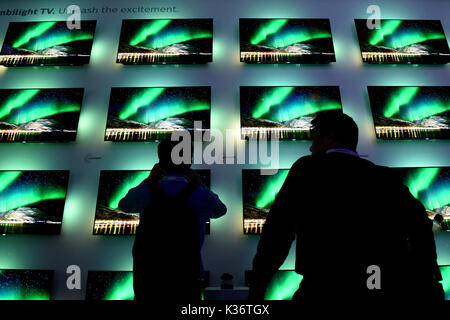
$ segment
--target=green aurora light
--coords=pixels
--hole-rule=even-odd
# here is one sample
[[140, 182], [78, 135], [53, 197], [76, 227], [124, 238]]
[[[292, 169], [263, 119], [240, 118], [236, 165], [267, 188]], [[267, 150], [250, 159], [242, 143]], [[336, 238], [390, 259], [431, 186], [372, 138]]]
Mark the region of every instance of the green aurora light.
[[167, 103], [157, 107], [146, 113], [137, 120], [143, 123], [148, 123], [157, 121], [165, 119], [189, 112], [208, 110], [210, 109], [210, 105], [207, 103], [202, 103], [198, 102], [198, 103], [187, 104], [183, 101], [180, 101], [172, 103]]
[[0, 172], [0, 193], [2, 192], [12, 184], [22, 173], [21, 171], [6, 171], [4, 172]]
[[56, 104], [49, 104], [45, 105], [36, 106], [29, 110], [22, 110], [12, 117], [11, 118], [10, 123], [16, 124], [16, 125], [29, 122], [34, 120], [41, 119], [52, 116], [57, 114], [80, 111], [81, 107], [78, 105], [63, 105], [59, 106]]
[[387, 20], [385, 21], [381, 21], [381, 27], [378, 29], [374, 29], [369, 39], [369, 43], [372, 45], [376, 45], [383, 41], [385, 37], [390, 35], [394, 33], [399, 27], [402, 23], [402, 20]]
[[263, 97], [259, 103], [256, 106], [252, 113], [252, 117], [259, 118], [265, 114], [269, 112], [272, 107], [280, 104], [287, 99], [288, 96], [294, 91], [295, 87], [276, 87]]
[[256, 45], [266, 40], [266, 39], [269, 35], [277, 33], [289, 20], [290, 19], [274, 19], [262, 25], [256, 33], [250, 40], [250, 44]]
[[174, 44], [181, 43], [192, 40], [199, 39], [212, 38], [212, 33], [208, 31], [190, 32], [192, 31], [178, 31], [176, 32], [172, 32], [165, 35], [155, 37], [151, 40], [146, 42], [146, 47], [152, 48], [154, 49], [163, 48]]
[[0, 119], [4, 118], [10, 114], [12, 110], [20, 108], [30, 101], [30, 100], [40, 92], [40, 90], [32, 89], [28, 90], [20, 90], [20, 92], [14, 95], [10, 98], [9, 98], [7, 102], [1, 106], [0, 107]]
[[274, 201], [278, 193], [282, 187], [287, 177], [289, 170], [283, 170], [271, 177], [269, 177], [262, 190], [262, 191], [256, 199], [255, 203], [256, 207], [262, 208], [266, 208], [266, 209], [270, 207]]
[[400, 107], [407, 105], [412, 101], [419, 91], [420, 87], [401, 87], [390, 99], [383, 111], [383, 116], [387, 117], [391, 117], [396, 114], [400, 112]]
[[40, 23], [33, 25], [12, 44], [12, 47], [17, 48], [18, 48], [26, 44], [32, 39], [40, 36], [50, 29], [51, 28], [57, 23], [55, 22], [40, 22]]
[[48, 187], [46, 188], [30, 187], [28, 188], [22, 188], [19, 190], [2, 195], [0, 195], [0, 212], [5, 212], [37, 203], [44, 201], [61, 199], [65, 199], [66, 191], [62, 188]]
[[115, 192], [110, 199], [108, 207], [114, 209], [118, 209], [119, 202], [123, 199], [132, 188], [136, 187], [148, 177], [151, 171], [136, 171], [129, 177], [123, 181], [121, 185], [117, 188]]
[[164, 19], [162, 20], [158, 20], [152, 21], [148, 24], [144, 26], [138, 31], [130, 41], [130, 45], [134, 45], [135, 46], [145, 41], [148, 37], [156, 34], [166, 27], [173, 20]]
[[165, 88], [146, 88], [139, 94], [130, 99], [130, 101], [126, 104], [124, 108], [119, 114], [119, 118], [123, 120], [127, 119], [137, 113], [140, 108], [150, 105], [154, 101], [167, 89]]
[[302, 31], [292, 32], [282, 35], [280, 35], [271, 40], [266, 42], [266, 45], [276, 48], [284, 47], [295, 44], [316, 39], [331, 38], [331, 33], [324, 31], [312, 31], [300, 30]]
[[133, 279], [133, 273], [128, 271], [125, 275], [116, 281], [114, 283], [105, 294], [104, 300], [131, 300], [134, 298]]

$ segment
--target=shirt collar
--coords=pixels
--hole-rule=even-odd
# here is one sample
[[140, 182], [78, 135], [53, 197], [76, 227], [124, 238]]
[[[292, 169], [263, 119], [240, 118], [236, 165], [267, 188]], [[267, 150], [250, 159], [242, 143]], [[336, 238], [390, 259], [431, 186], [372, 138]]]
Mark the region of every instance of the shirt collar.
[[356, 152], [345, 148], [331, 148], [326, 151], [326, 153], [336, 152], [343, 153], [358, 157], [359, 159], [360, 155]]

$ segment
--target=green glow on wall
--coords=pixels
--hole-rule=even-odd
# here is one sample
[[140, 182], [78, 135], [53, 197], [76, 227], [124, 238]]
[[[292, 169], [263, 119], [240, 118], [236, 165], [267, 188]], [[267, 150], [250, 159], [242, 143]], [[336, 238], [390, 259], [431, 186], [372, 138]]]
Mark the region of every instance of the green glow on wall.
[[294, 44], [303, 42], [315, 39], [331, 38], [331, 33], [324, 31], [316, 31], [312, 32], [308, 31], [302, 31], [304, 30], [296, 32], [292, 32], [282, 35], [275, 37], [273, 40], [266, 42], [266, 45], [277, 48], [284, 47]]
[[293, 295], [298, 289], [303, 277], [302, 275], [298, 274], [294, 271], [278, 271], [275, 275], [269, 284], [266, 291], [264, 299], [267, 300], [291, 300]]
[[271, 206], [284, 183], [289, 172], [289, 170], [282, 170], [275, 175], [269, 178], [268, 179], [263, 188], [262, 191], [258, 197], [255, 202], [256, 207], [263, 208], [268, 208]]
[[76, 41], [89, 40], [93, 39], [93, 35], [88, 33], [78, 33], [71, 31], [64, 32], [66, 33], [56, 35], [52, 35], [45, 38], [40, 39], [30, 46], [27, 46], [27, 49], [37, 51], [69, 43]]
[[109, 207], [113, 209], [117, 209], [120, 201], [121, 200], [125, 197], [129, 190], [130, 190], [135, 187], [136, 187], [148, 177], [150, 173], [150, 171], [138, 171], [136, 172], [135, 172], [119, 186], [114, 194], [111, 198], [109, 203]]
[[141, 93], [130, 99], [130, 101], [126, 104], [124, 108], [119, 114], [119, 118], [124, 120], [128, 118], [137, 113], [140, 108], [147, 106], [157, 99], [166, 89], [164, 88], [145, 88]]
[[8, 171], [4, 172], [0, 172], [0, 193], [2, 192], [18, 178], [22, 173], [23, 172], [17, 171]]
[[418, 43], [430, 40], [445, 39], [445, 34], [435, 32], [431, 33], [427, 33], [420, 31], [414, 32], [406, 32], [402, 34], [394, 36], [388, 41], [385, 43], [390, 47], [395, 48], [399, 48]]
[[130, 41], [130, 45], [137, 45], [145, 41], [148, 37], [156, 34], [166, 27], [172, 20], [165, 19], [163, 20], [155, 20], [144, 26], [140, 29], [138, 33], [134, 35], [134, 36]]
[[440, 169], [438, 168], [420, 168], [413, 171], [413, 174], [410, 175], [407, 180], [406, 183], [411, 193], [415, 198], [419, 198], [419, 193], [429, 188], [439, 173]]
[[17, 48], [18, 48], [26, 44], [32, 39], [40, 36], [56, 24], [56, 22], [41, 22], [34, 25], [30, 28], [16, 40], [17, 41], [12, 44], [12, 47]]
[[287, 121], [323, 111], [332, 110], [337, 110], [341, 109], [341, 104], [337, 102], [316, 103], [316, 102], [308, 100], [309, 101], [304, 101], [300, 103], [296, 103], [281, 109], [277, 112], [275, 117], [270, 117], [270, 120], [278, 121], [280, 122]]
[[427, 210], [432, 210], [443, 207], [450, 204], [450, 185], [448, 182], [447, 184], [436, 188], [433, 192], [427, 193], [425, 195], [421, 200]]
[[295, 87], [276, 87], [271, 90], [268, 94], [264, 96], [253, 111], [252, 113], [252, 117], [259, 118], [263, 115], [269, 112], [271, 107], [281, 104], [290, 94], [294, 91]]
[[441, 281], [445, 294], [445, 298], [446, 300], [450, 300], [450, 266], [442, 266], [441, 268], [440, 266], [441, 275], [443, 279], [442, 282]]
[[66, 195], [66, 191], [61, 188], [40, 188], [32, 187], [34, 188], [27, 187], [29, 188], [21, 188], [20, 190], [3, 195], [0, 195], [0, 212], [5, 212], [37, 203], [43, 201], [60, 199], [64, 199]]
[[191, 32], [189, 31], [178, 31], [176, 32], [172, 32], [168, 34], [155, 37], [150, 41], [149, 40], [146, 44], [147, 47], [156, 49], [161, 48], [167, 47], [167, 46], [188, 41], [197, 39], [212, 38], [212, 33], [208, 31]]
[[0, 107], [0, 119], [1, 119], [10, 114], [12, 110], [19, 108], [23, 106], [27, 103], [36, 95], [41, 91], [39, 90], [32, 89], [30, 90], [21, 90], [16, 94], [9, 98], [7, 102], [1, 106]]
[[383, 41], [385, 37], [390, 35], [396, 31], [402, 23], [402, 20], [387, 20], [383, 21], [380, 21], [381, 25], [381, 29], [374, 29], [371, 34], [369, 38], [369, 43], [372, 45], [376, 45]]
[[122, 278], [118, 279], [105, 295], [104, 300], [130, 300], [134, 299], [133, 278], [133, 274], [134, 273], [130, 272], [125, 274]]
[[409, 104], [414, 98], [419, 91], [420, 87], [401, 87], [394, 96], [393, 95], [385, 107], [382, 114], [386, 117], [391, 117], [396, 114], [400, 112], [400, 108], [405, 105]]
[[250, 43], [254, 45], [256, 45], [262, 42], [270, 35], [278, 32], [289, 20], [290, 19], [274, 19], [262, 25], [258, 30], [254, 36], [250, 39]]
[[20, 124], [29, 122], [34, 120], [41, 119], [52, 116], [57, 114], [80, 111], [81, 107], [78, 105], [65, 105], [59, 106], [55, 104], [49, 104], [45, 105], [36, 106], [29, 110], [19, 111], [16, 116], [11, 117], [9, 122], [17, 125]]
[[191, 104], [187, 104], [183, 101], [180, 101], [172, 103], [166, 103], [160, 106], [154, 108], [150, 111], [147, 112], [142, 116], [137, 119], [139, 122], [148, 123], [165, 119], [182, 114], [189, 112], [208, 110], [210, 109], [210, 105], [207, 103], [199, 103], [201, 102]]
[[446, 105], [438, 100], [433, 101], [428, 101], [417, 104], [408, 109], [405, 116], [401, 116], [403, 120], [412, 121], [420, 120], [438, 114], [445, 112], [450, 110], [450, 104]]

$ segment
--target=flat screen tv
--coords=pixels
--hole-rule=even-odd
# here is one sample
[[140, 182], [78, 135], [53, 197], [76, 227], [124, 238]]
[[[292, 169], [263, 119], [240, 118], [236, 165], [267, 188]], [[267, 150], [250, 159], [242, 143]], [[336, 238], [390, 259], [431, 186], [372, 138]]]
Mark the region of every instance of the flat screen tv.
[[69, 176], [69, 171], [0, 171], [0, 234], [59, 234], [61, 227]]
[[240, 45], [240, 61], [247, 63], [262, 63], [277, 64], [292, 63], [296, 64], [305, 63], [327, 63], [336, 62], [329, 19], [246, 19], [240, 18], [239, 23]]
[[406, 87], [369, 86], [368, 91], [370, 102], [376, 133], [377, 139], [450, 139], [450, 87], [432, 87], [404, 86]]
[[[152, 87], [150, 88], [112, 88], [111, 92], [107, 124], [105, 135], [105, 141], [123, 142], [160, 140], [169, 137], [174, 131], [187, 130], [191, 132], [195, 130], [203, 131], [210, 128], [211, 91], [210, 87]], [[195, 128], [194, 121], [201, 121], [201, 128]]]
[[[271, 280], [268, 285], [265, 293], [264, 300], [292, 300], [293, 295], [298, 289], [303, 278], [301, 274], [296, 273], [295, 270], [278, 270], [275, 274]], [[245, 281], [247, 286], [250, 284], [252, 275], [252, 270], [245, 270]]]
[[96, 25], [96, 21], [81, 21], [81, 29], [69, 29], [66, 21], [42, 21], [40, 22], [10, 22], [0, 54], [0, 65], [9, 66], [19, 66], [70, 65], [80, 65], [89, 63]]
[[213, 34], [213, 19], [134, 19], [132, 20], [123, 20], [117, 59], [117, 63], [128, 64], [182, 64], [205, 63], [212, 62]]
[[75, 141], [76, 137], [84, 89], [0, 89], [0, 142], [66, 142]]
[[241, 134], [241, 139], [290, 139], [294, 140], [301, 139], [310, 139], [311, 122], [317, 114], [325, 112], [335, 112], [342, 113], [342, 107], [339, 88], [338, 86], [270, 87], [242, 86], [240, 90]]
[[393, 169], [415, 198], [421, 201], [427, 212], [429, 218], [434, 219], [436, 215], [441, 215], [443, 220], [440, 224], [441, 230], [450, 231], [450, 167], [425, 167], [423, 168], [397, 168]]
[[255, 169], [246, 169], [242, 171], [243, 212], [243, 226], [244, 234], [260, 234], [262, 231], [264, 223], [272, 205], [288, 174], [289, 170], [285, 169], [279, 170], [275, 175], [262, 175], [261, 170]]
[[380, 19], [380, 28], [369, 28], [366, 19], [355, 19], [356, 28], [360, 46], [363, 62], [369, 63], [408, 64], [445, 64], [450, 62], [450, 51], [442, 25], [440, 20], [414, 20]]
[[[124, 212], [120, 210], [118, 206], [120, 202], [132, 188], [136, 187], [148, 177], [151, 171], [101, 171], [96, 211], [93, 232], [94, 235], [135, 235], [137, 226], [139, 225], [139, 213], [133, 212]], [[210, 185], [210, 170], [195, 170], [200, 176], [204, 184], [209, 187]], [[209, 234], [209, 223], [206, 224], [205, 233]]]
[[51, 291], [53, 276], [53, 271], [47, 270], [27, 270], [5, 269], [0, 269], [0, 300], [51, 300]]

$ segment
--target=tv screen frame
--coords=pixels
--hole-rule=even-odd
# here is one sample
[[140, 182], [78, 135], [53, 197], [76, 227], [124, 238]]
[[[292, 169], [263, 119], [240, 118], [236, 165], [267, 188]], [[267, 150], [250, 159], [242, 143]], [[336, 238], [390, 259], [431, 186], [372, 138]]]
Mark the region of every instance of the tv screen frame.
[[[202, 65], [213, 62], [213, 58], [214, 46], [213, 42], [214, 38], [214, 19], [210, 18], [186, 18], [166, 19], [123, 19], [122, 21], [116, 58], [116, 63], [120, 64], [129, 65], [181, 65], [185, 64], [187, 65], [198, 64]], [[121, 48], [123, 41], [123, 34], [126, 22], [127, 23], [151, 21], [162, 21], [164, 20], [168, 20], [180, 22], [185, 21], [202, 21], [210, 23], [211, 38], [210, 42], [211, 50], [210, 54], [206, 55], [198, 55], [202, 59], [196, 59], [199, 61], [196, 61], [195, 57], [188, 57], [192, 55], [187, 55], [186, 61], [155, 61], [155, 57], [151, 57], [151, 53], [147, 53], [147, 60], [152, 59], [154, 60], [152, 62], [136, 61], [137, 57], [136, 56], [137, 53], [133, 53], [121, 52]], [[168, 53], [170, 54], [162, 54], [167, 56], [167, 58], [172, 55], [177, 55]], [[141, 56], [145, 57], [145, 54], [141, 54]], [[134, 61], [128, 61], [133, 59], [134, 57]]]
[[[17, 300], [21, 301], [28, 300], [52, 300], [52, 287], [54, 276], [54, 270], [27, 269], [0, 269], [0, 300]], [[3, 296], [3, 294], [7, 295], [8, 293], [5, 294], [5, 287], [8, 288], [9, 287], [2, 285], [2, 278], [5, 272], [8, 273], [16, 273], [9, 276], [15, 278], [21, 282], [28, 281], [22, 285], [26, 288], [25, 291], [31, 287], [37, 291], [44, 291], [44, 293], [25, 293], [25, 299], [21, 293], [21, 298], [14, 297], [15, 293], [9, 293], [9, 297], [7, 296]], [[34, 288], [32, 282], [36, 282], [38, 285], [40, 281], [43, 286], [40, 288]], [[29, 277], [39, 277], [42, 279], [35, 279], [29, 280], [25, 279], [28, 273], [30, 274]], [[11, 290], [18, 290], [15, 288], [9, 288]]]
[[[442, 25], [441, 20], [423, 19], [380, 19], [381, 23], [389, 21], [400, 21], [410, 23], [438, 23], [440, 30], [444, 36], [443, 42], [447, 43], [446, 53], [435, 52], [428, 55], [422, 54], [421, 55], [420, 50], [425, 50], [416, 47], [414, 48], [415, 52], [410, 50], [409, 52], [383, 52], [379, 53], [378, 51], [371, 52], [363, 51], [362, 45], [364, 45], [363, 34], [364, 30], [361, 29], [362, 24], [365, 23], [367, 29], [367, 19], [354, 19], [358, 42], [361, 54], [362, 63], [375, 64], [445, 64], [450, 63], [450, 50], [445, 32]], [[395, 30], [395, 22], [393, 22], [391, 28]], [[387, 49], [394, 50], [396, 48], [383, 47]], [[428, 39], [432, 41], [437, 39]], [[383, 35], [382, 34], [384, 40], [384, 33]]]
[[[5, 46], [12, 36], [10, 32], [16, 29], [15, 24], [23, 24], [26, 28], [26, 25], [41, 24], [43, 32], [44, 33], [56, 25], [61, 28], [63, 23], [67, 26], [67, 20], [57, 20], [55, 21], [11, 21], [9, 24], [0, 54], [0, 65], [7, 67], [14, 67], [19, 66], [23, 67], [40, 66], [77, 66], [89, 64], [92, 53], [93, 42], [94, 42], [97, 23], [97, 20], [80, 20], [82, 30], [84, 25], [88, 29], [87, 33], [92, 33], [92, 38], [76, 40], [74, 41], [90, 41], [86, 50], [89, 54], [77, 54], [73, 56], [58, 55], [57, 52], [52, 55], [45, 54], [31, 55], [8, 54], [3, 51], [7, 49]], [[44, 48], [39, 50], [51, 49], [60, 46], [56, 45]], [[53, 63], [51, 57], [57, 58]], [[70, 31], [77, 32], [81, 32], [77, 29]], [[54, 26], [50, 24], [55, 23]], [[19, 63], [15, 63], [16, 60]], [[38, 50], [33, 50], [37, 52]]]
[[[110, 128], [108, 127], [114, 96], [114, 91], [126, 90], [165, 89], [174, 90], [172, 91], [181, 90], [179, 91], [192, 89], [201, 90], [207, 90], [207, 96], [205, 97], [209, 106], [209, 114], [206, 127], [202, 120], [202, 125], [201, 129], [194, 128], [194, 130], [184, 129], [179, 130], [187, 130], [190, 134], [198, 130], [202, 133], [210, 130], [211, 124], [211, 107], [212, 109], [211, 100], [211, 86], [177, 86], [175, 87], [111, 87], [108, 109], [107, 120], [104, 136], [104, 141], [116, 143], [122, 143], [139, 142], [139, 143], [159, 141], [171, 135], [171, 133], [178, 131], [176, 130], [159, 130], [151, 128]], [[137, 121], [133, 121], [136, 125], [140, 124], [143, 126], [146, 124]], [[109, 136], [119, 135], [119, 139], [110, 138]], [[128, 137], [132, 136], [131, 140], [123, 140]], [[134, 134], [137, 130], [137, 137], [134, 139]], [[151, 135], [156, 135], [156, 138], [151, 138]], [[150, 104], [157, 100], [156, 97]], [[162, 119], [162, 120], [166, 120], [171, 117]], [[124, 135], [124, 139], [120, 139]], [[149, 138], [146, 138], [148, 134]]]
[[[240, 62], [250, 64], [328, 64], [336, 61], [335, 47], [333, 41], [330, 19], [326, 18], [239, 18], [239, 48]], [[261, 21], [261, 24], [265, 22], [275, 21], [273, 20], [288, 20], [299, 23], [312, 22], [320, 22], [328, 24], [328, 33], [329, 31], [332, 50], [330, 54], [323, 53], [304, 55], [306, 54], [297, 54], [298, 58], [294, 55], [292, 58], [293, 53], [287, 52], [280, 52], [272, 54], [267, 54], [259, 53], [256, 51], [243, 51], [243, 47], [246, 43], [242, 43], [246, 37], [244, 37], [243, 22]], [[264, 55], [269, 55], [270, 60], [263, 59]], [[287, 61], [282, 61], [283, 58]]]
[[[11, 92], [17, 92], [20, 96], [20, 92], [25, 93], [23, 99], [31, 99], [24, 103], [27, 103], [40, 94], [46, 96], [50, 94], [61, 92], [62, 94], [73, 95], [73, 101], [79, 105], [79, 110], [69, 110], [74, 108], [70, 105], [65, 106], [69, 111], [66, 113], [76, 113], [74, 124], [74, 128], [69, 128], [57, 129], [56, 133], [51, 131], [42, 131], [40, 133], [40, 137], [33, 138], [33, 133], [38, 133], [36, 125], [41, 125], [44, 130], [50, 125], [38, 121], [58, 114], [50, 114], [45, 118], [40, 118], [29, 121], [25, 124], [18, 125], [5, 122], [0, 120], [0, 124], [10, 125], [13, 129], [0, 129], [0, 144], [3, 143], [68, 143], [75, 142], [77, 137], [79, 124], [80, 115], [83, 108], [84, 93], [86, 89], [82, 88], [34, 88], [14, 89], [0, 89], [0, 95], [3, 96], [2, 92], [6, 93]], [[27, 124], [32, 127], [27, 129], [21, 130], [14, 128], [26, 125]], [[9, 113], [13, 112], [16, 110], [20, 111], [21, 107], [12, 109]], [[59, 125], [62, 121], [55, 121], [54, 126]], [[47, 106], [44, 105], [44, 113]], [[23, 116], [19, 114], [18, 117]], [[15, 138], [19, 135], [18, 139]]]

